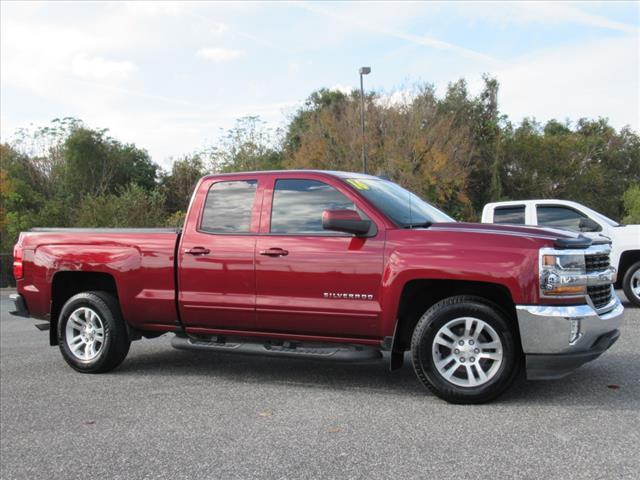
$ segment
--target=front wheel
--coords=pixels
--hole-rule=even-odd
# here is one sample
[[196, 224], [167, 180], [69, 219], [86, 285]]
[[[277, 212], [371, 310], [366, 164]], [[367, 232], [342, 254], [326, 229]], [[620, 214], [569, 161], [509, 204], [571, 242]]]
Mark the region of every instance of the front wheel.
[[498, 309], [483, 302], [481, 298], [466, 296], [456, 296], [441, 301], [432, 306], [419, 320], [414, 331], [411, 347], [414, 369], [420, 381], [436, 395], [451, 403], [473, 404], [487, 402], [497, 397], [512, 383], [518, 371], [521, 357], [510, 323]]
[[626, 296], [629, 301], [636, 306], [640, 307], [640, 261], [628, 268], [623, 279], [623, 288]]
[[121, 363], [127, 355], [130, 345], [130, 341], [117, 299], [112, 295], [106, 292], [84, 292], [71, 297], [62, 308], [59, 318], [57, 331], [61, 353], [66, 362], [77, 371], [85, 373], [100, 373], [110, 371]]

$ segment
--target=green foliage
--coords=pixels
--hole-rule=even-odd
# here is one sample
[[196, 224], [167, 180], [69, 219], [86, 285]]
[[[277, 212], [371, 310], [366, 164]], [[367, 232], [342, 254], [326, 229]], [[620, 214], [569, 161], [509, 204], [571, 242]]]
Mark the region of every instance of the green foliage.
[[154, 188], [158, 167], [150, 159], [146, 151], [139, 149], [132, 145], [123, 144], [107, 136], [105, 130], [92, 130], [83, 127], [73, 130], [63, 143], [63, 154], [64, 160], [60, 194], [76, 199], [86, 194], [93, 195], [101, 195], [105, 193], [113, 193], [123, 186], [133, 183], [149, 190]]
[[186, 217], [186, 211], [177, 211], [165, 218], [165, 227], [178, 228], [182, 228]]
[[90, 195], [85, 197], [76, 214], [75, 224], [80, 227], [156, 227], [164, 225], [165, 217], [163, 209], [164, 197], [158, 190], [149, 191], [133, 183], [120, 189], [115, 193], [108, 193], [100, 195]]
[[543, 127], [531, 120], [526, 120], [518, 127], [505, 129], [502, 147], [503, 166], [501, 174], [504, 198], [511, 199], [540, 198], [555, 198], [572, 200], [585, 204], [610, 217], [617, 218], [622, 217], [622, 195], [630, 183], [640, 181], [640, 140], [638, 135], [625, 128], [618, 133], [603, 119], [593, 121], [581, 119], [573, 130], [552, 120]]
[[626, 191], [623, 196], [625, 215], [622, 220], [622, 223], [629, 224], [640, 224], [640, 183], [636, 183], [631, 185]]
[[165, 207], [168, 212], [172, 213], [183, 210], [186, 210], [194, 188], [200, 178], [205, 175], [206, 171], [203, 160], [199, 154], [186, 156], [173, 162], [171, 171], [167, 173], [163, 173], [160, 178], [160, 189], [166, 199]]
[[258, 117], [245, 117], [236, 121], [235, 126], [224, 134], [216, 146], [210, 149], [208, 153], [210, 157], [213, 170], [223, 172], [267, 170], [282, 169], [282, 153], [273, 143], [273, 134]]

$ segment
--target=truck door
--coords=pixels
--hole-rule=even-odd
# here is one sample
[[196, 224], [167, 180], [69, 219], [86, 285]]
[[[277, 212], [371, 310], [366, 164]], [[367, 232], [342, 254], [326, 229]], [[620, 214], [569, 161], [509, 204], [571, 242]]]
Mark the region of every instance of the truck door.
[[218, 329], [251, 330], [255, 323], [255, 246], [259, 223], [258, 178], [232, 177], [203, 180], [191, 205], [180, 246], [179, 257], [179, 302], [182, 321], [188, 327]]
[[256, 322], [258, 330], [322, 336], [361, 337], [376, 337], [381, 307], [380, 295], [383, 269], [384, 229], [377, 228], [373, 236], [367, 238], [322, 230], [322, 211], [333, 209], [356, 209], [361, 216], [368, 217], [354, 202], [359, 200], [348, 189], [327, 183], [321, 179], [313, 179], [282, 174], [274, 178], [265, 188], [261, 230], [256, 246]]

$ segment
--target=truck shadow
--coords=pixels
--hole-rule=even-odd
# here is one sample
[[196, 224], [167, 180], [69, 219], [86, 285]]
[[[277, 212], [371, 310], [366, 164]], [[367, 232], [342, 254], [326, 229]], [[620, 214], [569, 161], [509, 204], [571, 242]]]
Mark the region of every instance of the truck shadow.
[[363, 363], [342, 363], [323, 360], [294, 359], [194, 351], [190, 352], [175, 350], [168, 346], [166, 351], [132, 355], [114, 372], [118, 375], [138, 375], [181, 376], [191, 382], [221, 382], [285, 385], [289, 388], [305, 388], [330, 389], [340, 391], [354, 390], [403, 395], [424, 395], [428, 393], [418, 381], [409, 363], [399, 371], [389, 373], [387, 359], [379, 360]]
[[[416, 379], [408, 354], [403, 368], [392, 373], [388, 372], [388, 358], [369, 363], [337, 363], [319, 360], [292, 359], [193, 351], [189, 352], [175, 350], [167, 345], [166, 350], [141, 352], [130, 356], [114, 373], [118, 375], [164, 376], [169, 381], [176, 376], [187, 380], [190, 384], [237, 383], [264, 385], [282, 385], [288, 388], [315, 389], [389, 395], [404, 397], [423, 397], [436, 398]], [[585, 365], [569, 376], [559, 380], [531, 382], [524, 380], [524, 373], [515, 381], [511, 388], [492, 405], [506, 405], [521, 406], [532, 405], [590, 406], [621, 410], [640, 409], [640, 386], [636, 384], [640, 368], [640, 355], [618, 354], [611, 353], [592, 363]]]

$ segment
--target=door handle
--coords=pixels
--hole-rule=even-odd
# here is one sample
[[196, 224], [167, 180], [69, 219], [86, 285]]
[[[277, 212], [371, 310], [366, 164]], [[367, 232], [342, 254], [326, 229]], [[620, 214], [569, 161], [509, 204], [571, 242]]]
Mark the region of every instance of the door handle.
[[210, 253], [210, 250], [204, 247], [194, 247], [190, 249], [185, 249], [184, 253], [196, 256], [199, 255], [205, 255]]
[[282, 256], [286, 256], [290, 253], [288, 251], [280, 248], [268, 248], [270, 249], [262, 250], [260, 251], [260, 255], [275, 257]]

